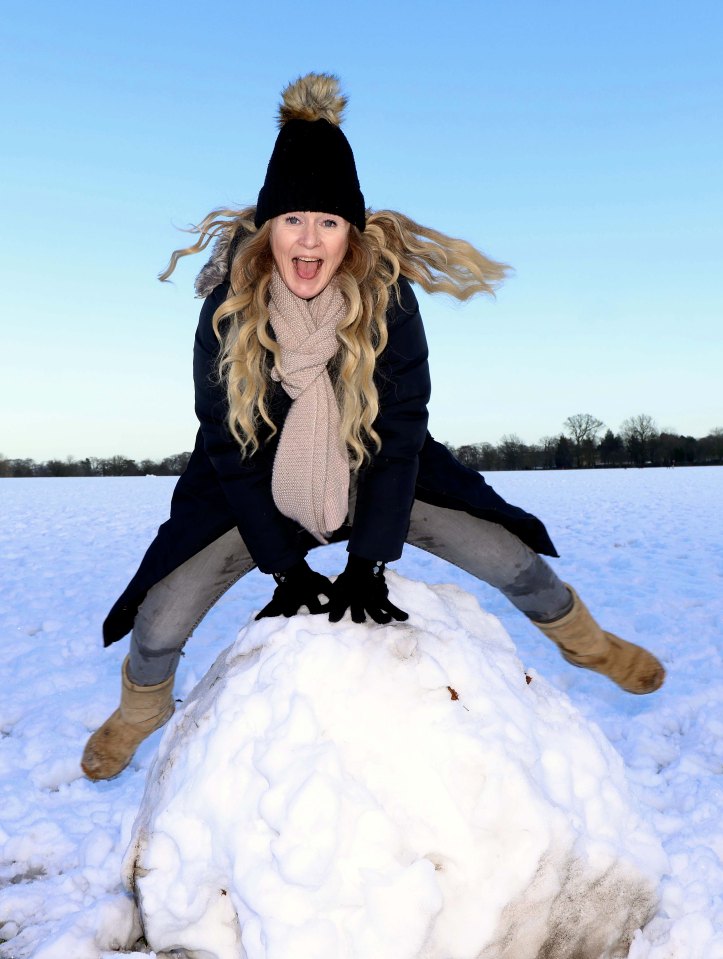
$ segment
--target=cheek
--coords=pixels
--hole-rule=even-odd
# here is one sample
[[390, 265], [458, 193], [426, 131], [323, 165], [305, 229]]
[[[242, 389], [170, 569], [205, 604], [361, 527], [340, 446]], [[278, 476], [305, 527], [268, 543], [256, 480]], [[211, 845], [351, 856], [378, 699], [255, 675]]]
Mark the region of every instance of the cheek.
[[346, 254], [348, 247], [348, 240], [345, 238], [337, 245], [333, 259], [335, 271], [340, 266]]
[[276, 244], [272, 243], [271, 248], [272, 257], [275, 265], [278, 271], [283, 274], [285, 270], [286, 263], [286, 259], [284, 255], [284, 251], [281, 245], [277, 243]]
[[283, 261], [286, 252], [289, 245], [288, 239], [272, 228], [270, 239], [270, 249], [275, 262], [278, 264]]

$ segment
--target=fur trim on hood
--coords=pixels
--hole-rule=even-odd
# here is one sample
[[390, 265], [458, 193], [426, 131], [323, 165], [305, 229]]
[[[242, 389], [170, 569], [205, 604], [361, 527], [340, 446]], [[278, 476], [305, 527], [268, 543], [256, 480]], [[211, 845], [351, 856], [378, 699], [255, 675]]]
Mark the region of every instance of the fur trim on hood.
[[216, 287], [227, 279], [229, 273], [231, 260], [231, 247], [235, 237], [233, 229], [227, 229], [217, 237], [213, 245], [210, 258], [200, 271], [195, 280], [194, 286], [196, 298], [206, 298]]

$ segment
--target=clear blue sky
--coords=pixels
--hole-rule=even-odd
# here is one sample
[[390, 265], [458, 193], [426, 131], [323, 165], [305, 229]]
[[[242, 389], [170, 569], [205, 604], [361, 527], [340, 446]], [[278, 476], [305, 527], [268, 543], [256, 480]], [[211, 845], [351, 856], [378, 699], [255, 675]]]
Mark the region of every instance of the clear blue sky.
[[346, 124], [368, 205], [395, 208], [442, 230], [467, 238], [517, 271], [496, 298], [459, 306], [445, 298], [421, 298], [432, 354], [431, 430], [451, 443], [496, 441], [514, 431], [528, 443], [559, 432], [567, 415], [588, 411], [616, 430], [627, 415], [649, 412], [660, 426], [698, 436], [723, 423], [722, 273], [723, 259], [723, 3], [659, 0], [456, 2], [265, 3], [131, 2], [119, 4], [6, 0], [0, 27], [2, 268], [0, 315], [2, 324], [0, 452], [9, 457], [160, 456], [191, 448], [195, 431], [190, 362], [198, 307], [191, 288], [201, 257], [185, 263], [171, 286], [155, 280], [172, 250], [187, 241], [178, 230], [218, 205], [254, 203], [275, 137], [275, 113], [281, 87], [308, 70], [337, 72], [350, 98]]

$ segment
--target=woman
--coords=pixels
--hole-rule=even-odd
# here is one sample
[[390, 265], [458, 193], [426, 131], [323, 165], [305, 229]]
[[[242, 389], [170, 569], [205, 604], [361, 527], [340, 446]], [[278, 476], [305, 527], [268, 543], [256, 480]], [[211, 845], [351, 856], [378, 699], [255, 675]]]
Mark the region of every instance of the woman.
[[[426, 432], [430, 388], [424, 331], [411, 283], [464, 300], [477, 293], [491, 293], [507, 269], [465, 243], [424, 228], [394, 211], [366, 212], [351, 149], [339, 125], [345, 102], [334, 76], [309, 74], [285, 90], [280, 113], [280, 130], [255, 209], [212, 213], [201, 223], [198, 243], [174, 254], [162, 280], [171, 274], [180, 256], [200, 251], [217, 237], [213, 255], [197, 279], [197, 293], [205, 297], [195, 341], [194, 376], [199, 433], [191, 459], [174, 492], [170, 518], [159, 530], [137, 572], [103, 624], [106, 646], [132, 631], [130, 653], [122, 667], [121, 705], [87, 743], [81, 765], [90, 779], [110, 779], [126, 767], [139, 743], [171, 717], [174, 673], [185, 641], [220, 595], [255, 565], [277, 581], [272, 599], [257, 616], [295, 615], [302, 607], [338, 622], [348, 610], [355, 622], [405, 620], [408, 614], [390, 602], [384, 576], [385, 563], [400, 558], [404, 542], [414, 543], [492, 584], [558, 645], [568, 662], [601, 672], [631, 693], [649, 693], [663, 684], [664, 669], [651, 653], [601, 630], [573, 590], [561, 582], [539, 554], [558, 555], [541, 521], [500, 498], [477, 473], [461, 465]], [[313, 546], [348, 539], [348, 563], [333, 583], [309, 567], [306, 558]]]

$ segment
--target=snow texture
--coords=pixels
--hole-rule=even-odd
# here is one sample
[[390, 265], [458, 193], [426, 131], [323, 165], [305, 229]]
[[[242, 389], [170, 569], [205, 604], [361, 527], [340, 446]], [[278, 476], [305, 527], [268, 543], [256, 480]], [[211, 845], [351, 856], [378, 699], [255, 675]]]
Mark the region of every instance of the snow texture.
[[[166, 517], [174, 480], [149, 477], [137, 479], [0, 479], [0, 644], [0, 959], [136, 959], [153, 954], [143, 941], [133, 899], [121, 885], [121, 863], [142, 798], [146, 774], [160, 745], [160, 731], [142, 745], [130, 767], [115, 781], [93, 785], [82, 776], [78, 761], [86, 738], [118, 704], [120, 667], [128, 642], [103, 650], [98, 636], [101, 619], [131, 575], [157, 527]], [[407, 548], [395, 569], [410, 580], [457, 584], [502, 622], [535, 686], [543, 680], [568, 698], [583, 719], [598, 726], [622, 758], [628, 783], [651, 829], [662, 840], [670, 866], [660, 885], [661, 902], [655, 917], [634, 935], [627, 959], [723, 959], [723, 702], [719, 682], [723, 671], [723, 469], [701, 468], [493, 474], [493, 485], [510, 500], [538, 513], [547, 523], [563, 558], [552, 562], [561, 577], [572, 582], [603, 626], [655, 651], [669, 670], [665, 687], [653, 696], [631, 697], [597, 675], [565, 665], [554, 647], [492, 588], [420, 551]], [[184, 701], [240, 628], [270, 597], [274, 583], [255, 571], [222, 598], [197, 630], [179, 667], [174, 695]], [[342, 546], [316, 551], [312, 564], [327, 574], [338, 573], [346, 560]]]
[[656, 911], [658, 882], [667, 863], [658, 842], [629, 800], [622, 761], [596, 727], [584, 721], [565, 696], [538, 677], [529, 682], [508, 636], [471, 596], [454, 586], [430, 587], [391, 575], [392, 600], [412, 613], [409, 623], [381, 627], [308, 616], [252, 622], [193, 692], [162, 743], [148, 783], [126, 863], [129, 889], [136, 891], [147, 941], [156, 950], [182, 949], [195, 959], [483, 959], [544, 955], [551, 959], [603, 959], [626, 956], [632, 935]]

